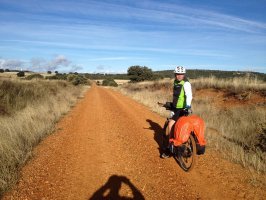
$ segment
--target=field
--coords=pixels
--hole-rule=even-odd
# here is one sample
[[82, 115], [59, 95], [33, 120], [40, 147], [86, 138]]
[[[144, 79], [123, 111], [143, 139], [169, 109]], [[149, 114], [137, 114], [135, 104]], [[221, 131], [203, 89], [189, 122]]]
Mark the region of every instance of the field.
[[[0, 148], [0, 186], [4, 199], [102, 199], [109, 197], [115, 199], [125, 198], [131, 199], [262, 199], [266, 195], [265, 154], [265, 121], [266, 117], [265, 106], [265, 83], [249, 77], [229, 79], [202, 78], [191, 80], [194, 95], [192, 107], [194, 113], [201, 116], [206, 123], [207, 152], [202, 156], [198, 156], [195, 168], [190, 172], [184, 172], [179, 166], [174, 159], [160, 159], [164, 119], [169, 113], [157, 105], [157, 102], [171, 101], [172, 79], [137, 83], [124, 83], [114, 89], [93, 84], [84, 94], [82, 99], [76, 100], [88, 87], [74, 85], [67, 81], [49, 80], [21, 80], [14, 77], [0, 78], [0, 131], [1, 135]], [[161, 187], [167, 183], [167, 187]]]
[[[249, 77], [229, 79], [218, 79], [211, 77], [209, 78], [202, 78], [191, 80], [194, 97], [192, 105], [194, 113], [202, 117], [205, 121], [207, 125], [206, 135], [208, 143], [208, 147], [213, 147], [221, 152], [225, 158], [241, 164], [245, 167], [254, 169], [258, 172], [266, 172], [266, 83]], [[120, 91], [149, 107], [154, 111], [166, 117], [169, 113], [158, 106], [157, 102], [171, 101], [172, 87], [172, 80], [167, 79], [154, 82], [145, 82], [134, 84], [127, 84], [120, 87]]]
[[60, 119], [62, 115], [66, 114], [70, 108], [76, 101], [78, 96], [80, 96], [83, 89], [80, 87], [75, 87], [65, 81], [56, 81], [34, 80], [29, 81], [17, 79], [15, 73], [2, 73], [0, 77], [0, 131], [1, 135], [0, 146], [0, 194], [4, 191], [11, 185], [17, 181], [18, 175], [18, 171], [32, 155], [32, 148], [36, 145], [48, 134], [52, 131], [56, 122]]

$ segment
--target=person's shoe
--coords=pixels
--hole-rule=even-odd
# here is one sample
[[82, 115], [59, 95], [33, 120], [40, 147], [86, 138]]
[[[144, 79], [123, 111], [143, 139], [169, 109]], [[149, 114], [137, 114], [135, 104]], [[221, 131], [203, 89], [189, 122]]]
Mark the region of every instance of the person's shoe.
[[165, 152], [161, 154], [161, 158], [166, 159], [164, 158], [169, 158], [170, 157], [170, 153], [169, 152]]

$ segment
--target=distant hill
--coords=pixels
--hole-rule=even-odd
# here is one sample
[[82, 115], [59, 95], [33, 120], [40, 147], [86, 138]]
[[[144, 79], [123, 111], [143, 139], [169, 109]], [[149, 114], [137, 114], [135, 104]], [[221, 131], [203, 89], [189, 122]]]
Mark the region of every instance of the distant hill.
[[[262, 80], [266, 82], [266, 74], [264, 73], [255, 72], [241, 71], [232, 71], [212, 70], [192, 69], [188, 69], [187, 72], [187, 77], [191, 79], [194, 79], [202, 77], [208, 77], [213, 76], [217, 78], [226, 78], [243, 77], [248, 76], [252, 77], [256, 77], [258, 80]], [[79, 73], [83, 75], [87, 78], [92, 80], [107, 79], [107, 78], [125, 80], [129, 80], [129, 78], [126, 73], [124, 74], [114, 74], [94, 73]], [[155, 74], [156, 78], [174, 78], [173, 71], [174, 70], [164, 70], [160, 71], [153, 71], [154, 75]], [[6, 69], [2, 71], [5, 72], [20, 72], [20, 70], [12, 70]], [[23, 71], [25, 72], [32, 73], [31, 71]]]
[[[261, 80], [266, 81], [266, 74], [264, 73], [253, 72], [235, 71], [229, 71], [213, 70], [209, 70], [189, 69], [191, 70], [187, 70], [187, 77], [191, 79], [193, 79], [203, 77], [208, 77], [213, 76], [217, 78], [226, 78], [243, 77], [248, 76], [253, 77], [257, 77], [257, 79]], [[115, 79], [122, 79], [127, 80], [130, 78], [125, 74], [107, 74], [99, 73], [95, 74], [85, 73], [86, 78], [93, 80], [110, 78]], [[172, 78], [174, 77], [173, 72], [173, 70], [163, 70], [161, 71], [154, 71], [154, 74], [159, 77], [164, 78]]]
[[[227, 78], [242, 77], [246, 76], [255, 77], [260, 80], [266, 81], [266, 74], [264, 73], [253, 72], [235, 71], [230, 71], [212, 70], [208, 70], [190, 69], [192, 70], [187, 70], [187, 77], [191, 79], [193, 79], [201, 77], [208, 77], [213, 76], [217, 78]], [[170, 78], [172, 78], [174, 77], [173, 72], [173, 70], [165, 70], [161, 71], [155, 71], [153, 72], [159, 76]]]

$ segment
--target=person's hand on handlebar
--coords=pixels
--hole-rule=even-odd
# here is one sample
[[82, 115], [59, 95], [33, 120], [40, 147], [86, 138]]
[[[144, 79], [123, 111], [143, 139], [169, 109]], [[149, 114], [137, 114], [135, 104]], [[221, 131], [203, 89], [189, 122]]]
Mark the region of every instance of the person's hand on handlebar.
[[186, 115], [188, 115], [192, 114], [192, 111], [191, 106], [187, 105], [184, 109]]
[[157, 102], [158, 105], [163, 107], [167, 109], [165, 110], [173, 110], [174, 106], [173, 108], [173, 103], [172, 102], [168, 102], [164, 103]]

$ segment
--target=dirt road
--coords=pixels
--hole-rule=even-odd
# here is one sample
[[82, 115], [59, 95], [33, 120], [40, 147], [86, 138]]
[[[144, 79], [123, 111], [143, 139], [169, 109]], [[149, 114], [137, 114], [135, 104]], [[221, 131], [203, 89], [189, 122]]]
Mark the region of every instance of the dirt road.
[[192, 172], [186, 173], [178, 166], [174, 159], [160, 159], [159, 154], [159, 141], [164, 119], [141, 105], [117, 92], [104, 88], [93, 86], [72, 110], [58, 123], [57, 130], [43, 141], [34, 151], [34, 156], [22, 170], [22, 176], [16, 187], [2, 199], [74, 199], [160, 199], [240, 199], [245, 198], [262, 199], [266, 196], [265, 187], [253, 184], [248, 172], [242, 169], [239, 165], [233, 164], [218, 157], [212, 149], [207, 149], [207, 153], [199, 158], [197, 164]]

